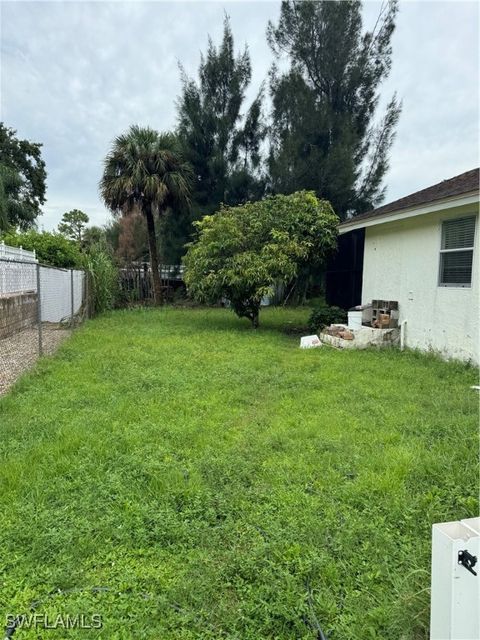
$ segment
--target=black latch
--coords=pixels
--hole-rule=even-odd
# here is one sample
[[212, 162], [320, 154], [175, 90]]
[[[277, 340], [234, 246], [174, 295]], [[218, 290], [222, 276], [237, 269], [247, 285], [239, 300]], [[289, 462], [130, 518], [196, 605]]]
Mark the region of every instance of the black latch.
[[477, 562], [477, 557], [469, 553], [468, 550], [460, 550], [458, 553], [458, 564], [461, 564], [465, 568], [471, 573], [477, 577], [477, 572], [473, 568]]

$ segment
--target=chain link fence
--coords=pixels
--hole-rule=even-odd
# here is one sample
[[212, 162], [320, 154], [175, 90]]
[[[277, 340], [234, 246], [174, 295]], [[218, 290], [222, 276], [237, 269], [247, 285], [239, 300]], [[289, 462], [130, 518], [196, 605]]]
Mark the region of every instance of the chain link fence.
[[0, 254], [0, 395], [4, 394], [21, 374], [32, 366], [40, 355], [49, 355], [55, 352], [58, 347], [89, 314], [88, 278], [82, 270], [56, 268], [40, 264], [36, 259], [34, 253], [19, 249], [9, 248], [8, 256], [4, 246]]
[[[149, 264], [145, 262], [139, 263], [132, 262], [119, 268], [119, 283], [120, 299], [119, 303], [126, 306], [140, 304], [148, 304], [152, 302], [154, 298], [152, 272]], [[173, 302], [176, 297], [185, 297], [185, 286], [183, 281], [184, 271], [184, 265], [166, 265], [160, 265], [159, 271], [161, 283], [162, 299], [168, 302]]]

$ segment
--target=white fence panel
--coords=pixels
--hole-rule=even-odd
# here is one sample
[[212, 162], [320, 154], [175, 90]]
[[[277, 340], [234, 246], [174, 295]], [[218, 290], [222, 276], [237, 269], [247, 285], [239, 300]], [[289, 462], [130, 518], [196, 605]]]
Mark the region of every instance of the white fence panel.
[[[64, 270], [45, 267], [40, 267], [41, 311], [41, 317], [43, 322], [48, 322], [57, 323], [65, 320], [70, 319], [72, 310], [72, 275], [70, 270]], [[79, 313], [83, 300], [83, 288], [84, 272], [75, 270], [73, 272], [73, 314]]]
[[36, 291], [37, 286], [36, 279], [36, 268], [37, 262], [35, 251], [30, 251], [26, 250], [21, 247], [14, 247], [7, 245], [2, 241], [0, 244], [0, 295], [5, 294]]
[[73, 286], [74, 308], [75, 315], [81, 308], [83, 301], [85, 298], [85, 272], [78, 270], [73, 270]]
[[35, 251], [26, 250], [21, 247], [14, 247], [7, 245], [2, 241], [0, 243], [0, 260], [11, 260], [27, 262], [36, 262], [36, 255]]
[[8, 294], [20, 292], [35, 291], [37, 287], [36, 280], [36, 263], [30, 262], [19, 262], [11, 260], [5, 260], [0, 258], [0, 294]]

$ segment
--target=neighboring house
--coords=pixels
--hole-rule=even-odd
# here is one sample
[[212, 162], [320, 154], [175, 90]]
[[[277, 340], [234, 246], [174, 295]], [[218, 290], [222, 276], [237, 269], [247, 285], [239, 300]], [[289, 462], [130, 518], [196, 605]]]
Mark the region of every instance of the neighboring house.
[[475, 169], [343, 222], [339, 227], [340, 235], [364, 232], [364, 247], [362, 289], [355, 294], [365, 304], [375, 299], [399, 301], [399, 323], [405, 322], [405, 342], [408, 347], [438, 352], [446, 357], [479, 363], [479, 169]]

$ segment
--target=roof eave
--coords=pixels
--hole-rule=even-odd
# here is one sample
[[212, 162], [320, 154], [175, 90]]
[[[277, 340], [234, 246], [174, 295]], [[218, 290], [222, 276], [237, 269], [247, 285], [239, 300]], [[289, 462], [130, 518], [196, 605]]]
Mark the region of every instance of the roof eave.
[[339, 234], [343, 234], [353, 230], [406, 219], [417, 216], [435, 212], [441, 210], [447, 210], [456, 207], [468, 205], [478, 204], [480, 199], [478, 190], [476, 190], [467, 193], [403, 209], [394, 210], [386, 213], [357, 220], [353, 218], [340, 224], [338, 228]]

